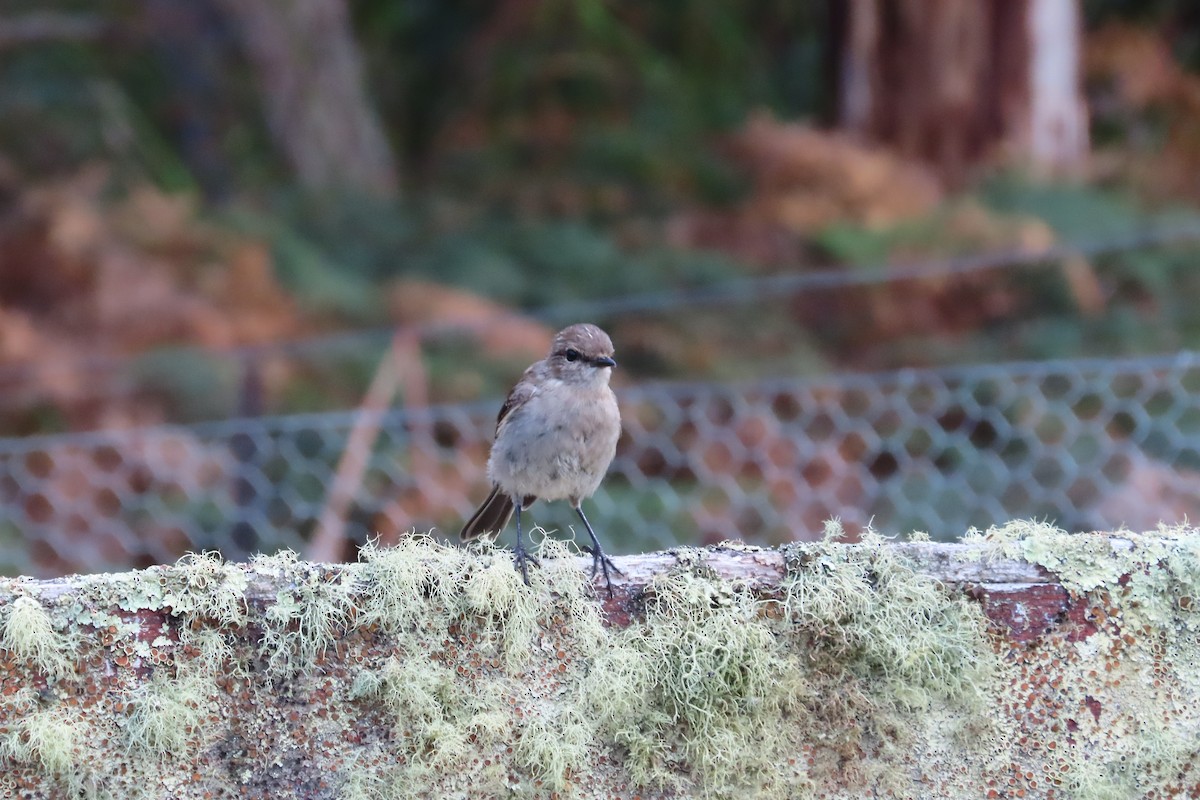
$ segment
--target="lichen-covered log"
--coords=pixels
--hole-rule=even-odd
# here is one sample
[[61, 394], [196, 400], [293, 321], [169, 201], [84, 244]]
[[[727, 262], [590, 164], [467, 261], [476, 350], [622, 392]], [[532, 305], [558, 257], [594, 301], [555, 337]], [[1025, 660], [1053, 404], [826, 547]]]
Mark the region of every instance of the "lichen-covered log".
[[873, 535], [854, 545], [830, 541], [763, 550], [736, 545], [625, 557], [612, 600], [588, 583], [584, 560], [547, 541], [530, 588], [520, 583], [505, 551], [453, 548], [416, 536], [391, 549], [367, 548], [356, 565], [312, 565], [283, 554], [240, 565], [195, 555], [172, 567], [48, 581], [0, 579], [0, 797], [268, 797], [343, 798], [442, 797], [1200, 797], [1200, 533], [1183, 527], [1146, 534], [1072, 534], [1024, 523], [966, 536], [962, 544], [887, 541]]

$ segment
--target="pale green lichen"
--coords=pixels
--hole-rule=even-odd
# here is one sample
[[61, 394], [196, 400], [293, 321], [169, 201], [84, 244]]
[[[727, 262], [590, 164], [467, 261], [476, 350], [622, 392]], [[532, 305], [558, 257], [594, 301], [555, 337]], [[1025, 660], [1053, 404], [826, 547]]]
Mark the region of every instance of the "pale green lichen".
[[1200, 630], [1200, 602], [1192, 602], [1200, 599], [1200, 537], [1191, 527], [1160, 525], [1157, 531], [1146, 533], [1123, 531], [1113, 534], [1068, 533], [1045, 523], [1014, 522], [982, 532], [972, 529], [963, 541], [991, 545], [997, 553], [1012, 558], [1021, 558], [1045, 568], [1056, 576], [1075, 595], [1102, 594], [1117, 601], [1124, 615], [1137, 626], [1148, 625], [1174, 639], [1176, 634]]
[[[444, 545], [426, 536], [410, 536], [388, 549], [368, 543], [360, 552], [361, 563], [356, 566], [356, 585], [363, 595], [358, 618], [360, 624], [377, 626], [403, 639], [441, 637], [452, 623], [487, 631], [489, 643], [497, 638], [506, 663], [516, 669], [528, 657], [539, 621], [547, 612], [545, 594], [554, 595], [567, 613], [572, 633], [584, 644], [597, 642], [604, 630], [593, 603], [586, 599], [586, 576], [574, 569], [532, 570], [530, 587], [525, 587], [513, 566], [511, 553], [483, 542], [466, 549]], [[544, 538], [539, 549], [539, 557], [548, 561], [566, 561], [570, 552], [562, 542]], [[532, 536], [537, 537], [541, 529], [534, 529]]]
[[364, 596], [360, 620], [365, 625], [377, 625], [390, 634], [418, 625], [426, 615], [429, 597], [451, 595], [452, 589], [448, 584], [452, 576], [462, 574], [465, 551], [443, 545], [427, 535], [412, 534], [403, 538], [393, 547], [383, 548], [370, 541], [360, 549], [357, 570], [358, 587]]
[[171, 571], [174, 580], [167, 584], [161, 596], [161, 604], [175, 614], [191, 619], [208, 619], [220, 626], [240, 627], [244, 623], [247, 611], [245, 595], [248, 582], [245, 570], [238, 565], [226, 562], [215, 551], [182, 556]]
[[1089, 618], [1097, 631], [1074, 644], [1074, 657], [1064, 664], [1060, 690], [1064, 707], [1075, 708], [1073, 745], [1066, 750], [1064, 789], [1080, 800], [1180, 794], [1200, 756], [1200, 605], [1200, 535], [1187, 525], [1163, 526], [1151, 533], [1071, 534], [1046, 524], [1017, 522], [968, 535], [968, 541], [986, 544], [1007, 557], [1022, 557], [1054, 573], [1080, 604], [1090, 608]]
[[[548, 737], [541, 705], [526, 707], [526, 697], [538, 685], [512, 681], [546, 645], [538, 641], [552, 624], [556, 635], [572, 636], [580, 648], [594, 648], [605, 634], [596, 606], [585, 598], [583, 574], [561, 565], [533, 571], [527, 588], [513, 567], [512, 554], [483, 543], [464, 551], [416, 536], [386, 550], [368, 544], [355, 570], [362, 595], [359, 622], [387, 630], [395, 639], [396, 656], [357, 674], [348, 697], [385, 708], [405, 763], [381, 772], [372, 780], [353, 779], [348, 790], [355, 796], [399, 797], [422, 794], [408, 788], [425, 784], [434, 776], [462, 772], [474, 775], [473, 792], [506, 794], [512, 787], [503, 766], [505, 746], [515, 742], [517, 757], [533, 783], [566, 788], [569, 775], [584, 765], [583, 749], [596, 746], [593, 735], [582, 736], [577, 725]], [[537, 553], [542, 561], [567, 560], [567, 548], [547, 539]], [[469, 764], [469, 756], [494, 751], [491, 765]], [[580, 719], [568, 703], [560, 720]], [[464, 683], [463, 670], [475, 677]], [[471, 654], [469, 669], [461, 660]]]
[[77, 718], [65, 709], [48, 709], [41, 707], [33, 692], [26, 691], [8, 699], [5, 705], [19, 712], [20, 717], [16, 725], [0, 737], [0, 755], [22, 763], [35, 764], [57, 779], [72, 776], [76, 762], [76, 750], [80, 745], [84, 727]]
[[256, 556], [252, 563], [253, 567], [269, 575], [279, 575], [289, 579], [287, 584], [277, 591], [274, 603], [268, 607], [263, 619], [263, 633], [260, 652], [266, 659], [271, 673], [283, 679], [310, 673], [315, 669], [318, 660], [346, 629], [357, 612], [353, 575], [345, 573], [322, 576], [316, 566], [301, 563], [294, 552], [285, 551], [271, 556]]
[[[605, 629], [586, 561], [567, 545], [544, 539], [527, 588], [513, 569], [511, 553], [485, 544], [460, 549], [414, 535], [392, 548], [366, 547], [358, 564], [342, 567], [307, 565], [291, 554], [257, 559], [249, 569], [203, 554], [175, 566], [95, 579], [60, 604], [25, 586], [0, 599], [1, 622], [24, 595], [45, 612], [61, 646], [77, 647], [82, 671], [49, 684], [28, 647], [7, 680], [26, 682], [0, 710], [0, 787], [8, 791], [9, 766], [44, 775], [44, 788], [87, 777], [81, 796], [298, 795], [353, 800], [432, 796], [984, 797], [993, 787], [1002, 795], [1103, 797], [1185, 796], [1196, 786], [1200, 723], [1200, 536], [1186, 527], [1117, 537], [1071, 535], [1032, 523], [973, 535], [971, 549], [984, 556], [1027, 557], [1058, 571], [1094, 630], [1024, 646], [989, 631], [978, 604], [922, 575], [877, 535], [846, 545], [839, 524], [829, 524], [824, 542], [786, 547], [787, 575], [773, 594], [715, 576], [705, 549], [673, 550], [678, 564], [631, 604], [639, 612], [629, 627]], [[228, 770], [197, 769], [198, 758], [216, 757], [218, 739]]]
[[803, 711], [800, 701], [806, 696], [805, 670], [772, 631], [763, 614], [762, 602], [744, 587], [730, 586], [703, 574], [703, 570], [684, 569], [655, 580], [648, 593], [645, 622], [613, 634], [609, 649], [598, 657], [584, 688], [589, 717], [597, 720], [604, 735], [627, 752], [627, 767], [635, 783], [686, 788], [680, 781], [680, 770], [695, 772], [699, 791], [721, 795], [741, 789], [769, 790], [781, 796], [792, 795], [807, 782], [802, 774], [789, 774], [779, 766], [799, 744], [791, 734], [797, 729], [784, 723], [785, 716]]
[[[245, 622], [247, 611], [245, 597], [247, 576], [243, 566], [225, 562], [215, 553], [185, 555], [174, 567], [154, 567], [141, 571], [83, 578], [85, 584], [73, 595], [62, 612], [72, 632], [67, 647], [82, 647], [89, 638], [86, 628], [107, 632], [115, 642], [127, 643], [135, 656], [141, 659], [153, 658], [156, 648], [164, 647], [176, 636], [187, 643], [198, 634], [211, 643], [211, 633], [229, 638]], [[161, 612], [168, 616], [157, 639], [147, 639], [138, 615], [144, 612]]]
[[172, 681], [158, 676], [137, 688], [126, 697], [128, 715], [121, 723], [129, 745], [160, 758], [168, 757], [186, 759], [191, 755], [187, 750], [188, 744], [201, 735], [201, 724], [210, 711], [212, 686], [202, 677], [194, 675]]
[[351, 699], [373, 699], [383, 705], [394, 720], [398, 740], [415, 763], [443, 770], [456, 762], [466, 753], [471, 718], [475, 711], [468, 695], [456, 685], [454, 673], [440, 664], [409, 657], [401, 659], [393, 657], [375, 674], [375, 681], [365, 680], [356, 683]]
[[893, 555], [883, 539], [866, 532], [857, 545], [810, 553], [810, 559], [785, 581], [785, 607], [793, 619], [828, 637], [831, 625], [837, 626], [835, 652], [844, 646], [857, 655], [852, 664], [865, 676], [882, 677], [897, 700], [913, 708], [923, 708], [933, 699], [963, 704], [963, 710], [977, 716], [987, 707], [986, 693], [994, 688], [1000, 669], [999, 659], [980, 644], [986, 641], [986, 623], [977, 606], [962, 597], [950, 595], [935, 581], [916, 572], [912, 565]]
[[569, 791], [573, 782], [586, 767], [589, 751], [595, 746], [596, 724], [575, 705], [545, 702], [527, 715], [519, 732], [515, 749], [517, 763], [554, 792]]
[[910, 773], [913, 752], [923, 752], [931, 767], [938, 762], [971, 763], [984, 776], [1009, 757], [1010, 737], [1003, 721], [994, 714], [994, 692], [1008, 681], [1007, 666], [991, 646], [986, 622], [978, 606], [951, 592], [895, 554], [883, 538], [867, 530], [859, 543], [799, 545], [789, 549], [789, 578], [784, 582], [786, 618], [792, 622], [792, 651], [807, 652], [815, 693], [822, 700], [814, 706], [814, 727], [822, 731], [815, 759], [829, 768], [848, 753], [869, 753], [856, 769], [856, 779], [877, 787], [884, 796], [925, 797]]
[[23, 595], [15, 598], [3, 614], [3, 625], [0, 644], [20, 658], [28, 659], [39, 669], [51, 676], [60, 677], [72, 669], [73, 663], [66, 653], [66, 646], [63, 638], [56, 629], [51, 616], [35, 598]]

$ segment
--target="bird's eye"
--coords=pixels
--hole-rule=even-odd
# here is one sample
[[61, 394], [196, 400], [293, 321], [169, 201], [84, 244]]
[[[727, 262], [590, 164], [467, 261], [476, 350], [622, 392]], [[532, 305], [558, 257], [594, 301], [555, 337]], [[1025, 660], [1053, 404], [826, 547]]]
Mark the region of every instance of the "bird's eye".
[[574, 349], [568, 349], [565, 353], [566, 359], [571, 362], [577, 361], [581, 357], [578, 351]]

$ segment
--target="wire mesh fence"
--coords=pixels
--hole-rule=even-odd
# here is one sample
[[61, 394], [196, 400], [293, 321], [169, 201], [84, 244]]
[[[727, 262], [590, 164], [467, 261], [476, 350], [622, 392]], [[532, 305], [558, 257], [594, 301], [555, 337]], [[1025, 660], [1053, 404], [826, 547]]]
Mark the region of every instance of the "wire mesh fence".
[[[885, 533], [923, 530], [940, 539], [1013, 518], [1045, 518], [1069, 529], [1143, 528], [1200, 514], [1200, 353], [1167, 357], [1012, 364], [724, 385], [701, 383], [643, 386], [620, 394], [625, 430], [609, 477], [589, 506], [589, 516], [611, 551], [626, 552], [733, 538], [768, 544], [819, 535], [825, 519], [839, 517], [850, 531], [868, 524]], [[498, 401], [376, 414], [347, 412], [234, 420], [195, 425], [0, 440], [0, 571], [42, 575], [114, 569], [172, 560], [188, 550], [216, 549], [233, 558], [286, 547], [303, 551], [319, 529], [351, 544], [375, 535], [389, 541], [414, 528], [454, 533], [486, 490], [485, 464]], [[378, 425], [360, 471], [347, 470], [343, 461], [353, 429], [363, 424]], [[540, 503], [531, 511], [534, 522], [569, 535], [570, 509]]]

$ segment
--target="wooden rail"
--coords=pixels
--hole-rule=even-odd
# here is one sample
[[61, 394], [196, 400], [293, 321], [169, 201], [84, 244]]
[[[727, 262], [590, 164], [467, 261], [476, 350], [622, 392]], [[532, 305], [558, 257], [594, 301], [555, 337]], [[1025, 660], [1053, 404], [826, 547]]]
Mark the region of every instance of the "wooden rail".
[[233, 565], [205, 555], [138, 572], [48, 580], [0, 578], [0, 797], [575, 797], [1200, 797], [1200, 534], [1184, 527], [1143, 534], [1067, 534], [1045, 526], [1017, 523], [955, 544], [868, 540], [755, 549], [738, 544], [621, 557], [612, 599], [586, 580], [590, 561], [547, 543], [529, 588], [518, 582], [506, 551], [454, 548], [417, 536], [389, 549], [367, 548], [357, 565], [314, 565], [285, 554]]

